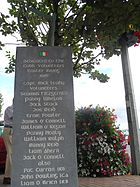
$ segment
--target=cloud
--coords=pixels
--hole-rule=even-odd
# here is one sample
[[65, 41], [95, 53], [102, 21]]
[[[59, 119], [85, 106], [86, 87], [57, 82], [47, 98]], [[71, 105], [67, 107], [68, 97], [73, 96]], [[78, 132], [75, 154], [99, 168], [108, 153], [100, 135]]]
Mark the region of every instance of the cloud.
[[[123, 82], [122, 75], [122, 71], [120, 67], [121, 65], [121, 60], [120, 62], [116, 61], [116, 59], [115, 57], [106, 62], [106, 65], [104, 62], [103, 66], [106, 66], [106, 68], [110, 68], [110, 74], [109, 72], [110, 80], [106, 83], [100, 83], [100, 82], [96, 80], [92, 80], [88, 78], [86, 77], [88, 76], [83, 76], [83, 77], [78, 79], [74, 79], [75, 98], [77, 101], [76, 100], [77, 105], [89, 104], [93, 104], [95, 105], [99, 104], [104, 105], [110, 105], [110, 107], [116, 106], [120, 106], [121, 103], [124, 103], [124, 98], [123, 100], [124, 94]], [[101, 62], [100, 69], [102, 65], [103, 64]], [[105, 67], [103, 67], [104, 70]]]
[[[91, 80], [85, 76], [85, 75], [78, 79], [74, 78], [74, 89], [75, 103], [75, 107], [88, 106], [92, 103], [93, 107], [99, 104], [101, 106], [106, 106], [110, 108], [115, 109], [117, 116], [118, 116], [117, 123], [120, 124], [120, 128], [124, 129], [128, 127], [126, 110], [125, 97], [124, 83], [123, 76], [122, 67], [121, 56], [115, 56], [107, 60], [103, 60], [99, 68], [102, 72], [106, 73], [106, 69], [107, 71], [109, 69], [108, 73], [109, 71], [110, 80], [106, 83], [101, 83], [97, 81]], [[132, 74], [132, 79], [134, 86], [134, 94], [136, 99], [136, 103], [138, 116], [140, 116], [140, 99], [139, 78], [139, 71], [140, 67], [139, 62], [139, 52], [140, 48], [139, 47], [135, 48], [131, 47], [131, 49], [129, 49], [130, 62]]]

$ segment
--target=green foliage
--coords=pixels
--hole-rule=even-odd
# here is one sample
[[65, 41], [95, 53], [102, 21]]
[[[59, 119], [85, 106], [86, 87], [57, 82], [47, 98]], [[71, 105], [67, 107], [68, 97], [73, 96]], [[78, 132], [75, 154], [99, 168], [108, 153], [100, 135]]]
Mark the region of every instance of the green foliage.
[[92, 72], [90, 76], [88, 76], [94, 80], [97, 79], [101, 82], [104, 82], [108, 80], [109, 78], [107, 75], [107, 74], [100, 73], [99, 71], [95, 70], [96, 71]]
[[[87, 5], [91, 7], [91, 12], [88, 12], [86, 16], [87, 21], [86, 23], [87, 29], [90, 34], [91, 31], [91, 34], [94, 28], [96, 31], [97, 39], [101, 47], [102, 46], [104, 50], [105, 59], [106, 58], [110, 58], [113, 54], [118, 55], [120, 54], [120, 46], [118, 42], [119, 37], [125, 32], [129, 32], [130, 28], [129, 27], [130, 24], [132, 24], [134, 30], [140, 30], [140, 11], [139, 0], [109, 0], [111, 1], [105, 0], [97, 0], [93, 1], [83, 0]], [[95, 23], [95, 25], [93, 24], [89, 24], [91, 23]]]
[[[52, 22], [52, 18], [50, 18], [50, 15], [55, 15], [56, 19], [55, 22], [54, 45], [59, 46], [71, 46], [73, 53], [72, 57], [73, 59], [73, 68], [75, 77], [79, 77], [83, 74], [89, 74], [89, 77], [93, 79], [97, 79], [102, 82], [106, 82], [109, 78], [108, 76], [101, 73], [97, 70], [100, 63], [100, 58], [105, 58], [107, 59], [113, 55], [120, 55], [120, 46], [118, 40], [123, 33], [129, 31], [129, 24], [133, 25], [133, 30], [140, 30], [140, 11], [139, 0], [96, 0], [92, 1], [86, 0], [39, 0], [41, 1], [35, 0], [7, 0], [11, 8], [9, 8], [9, 15], [0, 14], [0, 30], [1, 34], [5, 36], [18, 33], [20, 36], [18, 40], [19, 42], [21, 40], [25, 45], [30, 46], [42, 46], [47, 45], [50, 37], [50, 26]], [[9, 72], [14, 70], [11, 65], [9, 71]], [[2, 47], [3, 43], [0, 43], [0, 47]], [[98, 48], [98, 55], [96, 52]]]
[[113, 109], [112, 111], [110, 108], [98, 106], [94, 108], [91, 106], [83, 108], [76, 110], [76, 118], [77, 140], [77, 152], [78, 168], [78, 172], [79, 176], [89, 176], [93, 177], [100, 176], [105, 176], [124, 175], [130, 172], [131, 163], [129, 157], [127, 152], [126, 154], [126, 144], [125, 137], [121, 130], [115, 125], [116, 120], [116, 116]]
[[9, 60], [9, 67], [7, 67], [5, 68], [6, 72], [5, 70], [6, 73], [11, 73], [15, 71], [15, 56], [13, 55], [11, 55], [10, 51], [6, 51], [6, 55]]
[[17, 29], [16, 23], [13, 19], [10, 24], [9, 22], [10, 16], [9, 15], [5, 15], [1, 13], [0, 14], [0, 31], [2, 34], [2, 35], [6, 36], [10, 34], [13, 34]]

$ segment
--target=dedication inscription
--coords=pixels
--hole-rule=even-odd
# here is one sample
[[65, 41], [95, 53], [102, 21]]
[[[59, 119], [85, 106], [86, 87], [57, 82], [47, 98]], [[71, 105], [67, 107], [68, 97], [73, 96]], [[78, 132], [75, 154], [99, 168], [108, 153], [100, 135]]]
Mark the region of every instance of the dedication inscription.
[[77, 176], [75, 130], [73, 88], [72, 73], [71, 51], [69, 47], [17, 47], [15, 89], [14, 108], [14, 122], [13, 145], [13, 157], [12, 180], [12, 187], [35, 186], [43, 187], [47, 185], [48, 187], [52, 186], [77, 187]]

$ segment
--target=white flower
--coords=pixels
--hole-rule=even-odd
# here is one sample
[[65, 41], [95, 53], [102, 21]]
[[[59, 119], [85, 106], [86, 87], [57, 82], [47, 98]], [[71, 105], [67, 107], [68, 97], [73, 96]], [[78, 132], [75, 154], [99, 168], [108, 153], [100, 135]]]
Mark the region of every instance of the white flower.
[[103, 133], [103, 130], [101, 129], [100, 128], [99, 132]]
[[99, 172], [101, 170], [97, 169], [96, 168], [96, 172]]

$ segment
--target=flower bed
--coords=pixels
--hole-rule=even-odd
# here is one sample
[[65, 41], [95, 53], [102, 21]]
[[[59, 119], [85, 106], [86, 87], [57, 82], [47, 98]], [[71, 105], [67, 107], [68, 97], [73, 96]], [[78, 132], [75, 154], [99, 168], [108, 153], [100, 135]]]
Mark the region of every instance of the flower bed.
[[86, 176], [95, 177], [120, 175], [124, 175], [130, 172], [131, 165], [129, 157], [126, 151], [126, 145], [125, 137], [123, 133], [115, 124], [117, 118], [112, 109], [112, 111], [106, 107], [102, 107], [98, 106], [96, 108], [92, 108], [91, 106], [86, 108], [82, 108], [76, 111], [76, 117], [77, 139], [77, 149], [78, 171], [78, 176]]

